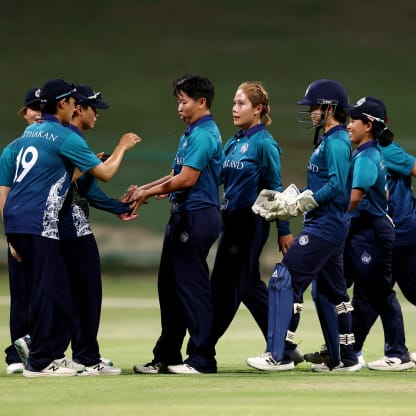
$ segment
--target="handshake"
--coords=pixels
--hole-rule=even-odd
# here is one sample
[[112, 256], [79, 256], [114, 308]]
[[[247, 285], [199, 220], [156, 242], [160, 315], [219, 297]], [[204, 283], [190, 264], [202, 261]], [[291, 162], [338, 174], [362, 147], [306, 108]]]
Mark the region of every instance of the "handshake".
[[296, 217], [305, 212], [318, 207], [318, 205], [314, 198], [311, 190], [306, 190], [301, 193], [295, 185], [291, 184], [282, 192], [264, 189], [261, 191], [252, 207], [252, 211], [266, 219], [268, 222], [276, 219], [287, 220], [293, 217]]

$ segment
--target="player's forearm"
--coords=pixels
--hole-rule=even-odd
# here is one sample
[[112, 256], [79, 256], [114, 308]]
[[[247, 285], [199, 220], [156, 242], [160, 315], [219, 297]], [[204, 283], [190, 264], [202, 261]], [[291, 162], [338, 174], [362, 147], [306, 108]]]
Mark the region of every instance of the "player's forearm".
[[0, 186], [0, 211], [2, 219], [3, 217], [3, 211], [6, 200], [10, 190], [10, 187], [2, 186]]

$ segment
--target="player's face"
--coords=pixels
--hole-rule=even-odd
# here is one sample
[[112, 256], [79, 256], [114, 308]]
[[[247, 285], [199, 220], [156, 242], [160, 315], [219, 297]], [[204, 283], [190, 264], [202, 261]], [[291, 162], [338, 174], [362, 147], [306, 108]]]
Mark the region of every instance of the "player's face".
[[350, 137], [350, 142], [356, 145], [359, 145], [371, 138], [371, 123], [367, 123], [359, 119], [355, 119], [351, 118], [347, 126], [347, 130]]
[[195, 100], [187, 95], [186, 93], [180, 92], [177, 96], [178, 107], [178, 111], [179, 117], [187, 123], [192, 124], [200, 118], [200, 115], [203, 104], [204, 99], [197, 99]]
[[65, 124], [70, 124], [72, 117], [73, 114], [75, 110], [75, 100], [72, 96], [67, 99], [63, 99], [61, 100], [59, 105], [62, 105], [61, 122]]
[[240, 127], [244, 130], [246, 130], [255, 125], [260, 123], [260, 116], [261, 108], [254, 108], [251, 102], [242, 90], [237, 90], [233, 100], [232, 112], [234, 125]]
[[27, 107], [23, 116], [26, 120], [29, 125], [33, 123], [41, 118], [41, 111], [36, 109], [34, 109]]
[[313, 126], [317, 126], [321, 121], [322, 111], [321, 107], [317, 105], [318, 106], [310, 106], [309, 111], [310, 116]]
[[97, 114], [96, 109], [91, 106], [87, 106], [89, 107], [81, 107], [81, 111], [80, 116], [81, 114], [82, 129], [85, 130], [94, 128], [97, 118]]

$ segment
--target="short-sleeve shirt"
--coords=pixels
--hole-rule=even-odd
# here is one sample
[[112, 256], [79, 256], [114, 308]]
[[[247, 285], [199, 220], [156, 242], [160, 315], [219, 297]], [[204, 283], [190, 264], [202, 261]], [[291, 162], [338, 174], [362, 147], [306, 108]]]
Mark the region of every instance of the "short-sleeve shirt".
[[219, 130], [211, 115], [206, 115], [191, 125], [187, 129], [180, 139], [178, 149], [174, 160], [173, 167], [174, 175], [179, 174], [183, 166], [187, 166], [200, 171], [200, 176], [196, 184], [189, 188], [171, 193], [170, 198], [172, 212], [197, 210], [213, 206], [219, 207], [219, 179], [223, 158], [222, 144]]
[[356, 148], [353, 154], [353, 176], [352, 189], [361, 189], [365, 194], [365, 196], [351, 214], [352, 218], [357, 217], [365, 213], [374, 216], [385, 216], [387, 212], [386, 181], [386, 171], [383, 158], [377, 146], [377, 141], [370, 141]]
[[385, 147], [379, 146], [387, 171], [387, 188], [389, 193], [388, 202], [388, 212], [395, 225], [395, 234], [396, 236], [394, 244], [398, 246], [403, 245], [414, 245], [416, 233], [416, 207], [412, 184], [412, 171], [415, 165], [416, 160], [414, 156], [406, 152], [399, 144], [393, 142]]
[[321, 137], [321, 141], [312, 154], [308, 163], [307, 187], [312, 191], [319, 207], [306, 213], [304, 219], [304, 231], [315, 235], [333, 244], [342, 244], [347, 236], [350, 223], [349, 206], [351, 186], [351, 160], [352, 154], [349, 136], [344, 125], [337, 125], [329, 130]]
[[[264, 124], [258, 124], [244, 131], [242, 130], [228, 140], [224, 147], [225, 158], [223, 163], [222, 178], [224, 186], [224, 193], [222, 203], [222, 208], [224, 211], [231, 212], [235, 210], [250, 209], [255, 201], [259, 193], [263, 189], [275, 190], [280, 192], [283, 190], [281, 174], [281, 164], [280, 160], [281, 150], [278, 144], [269, 131], [267, 131]], [[278, 220], [277, 225], [280, 232], [285, 235], [290, 233], [288, 221], [282, 221]]]
[[8, 145], [2, 152], [0, 163], [0, 185], [11, 187], [4, 208], [4, 226], [6, 234], [15, 233], [32, 234], [54, 239], [59, 239], [58, 224], [58, 216], [71, 182], [71, 173], [75, 165], [80, 171], [88, 171], [101, 163], [99, 159], [89, 148], [84, 139], [60, 123], [58, 119], [52, 116], [46, 116], [41, 120], [27, 127], [21, 136]]

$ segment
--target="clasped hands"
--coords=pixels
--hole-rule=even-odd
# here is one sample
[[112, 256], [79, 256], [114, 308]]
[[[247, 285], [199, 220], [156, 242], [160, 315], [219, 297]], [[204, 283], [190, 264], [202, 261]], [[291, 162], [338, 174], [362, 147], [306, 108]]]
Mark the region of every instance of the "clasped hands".
[[302, 192], [299, 191], [295, 184], [291, 184], [282, 192], [264, 189], [260, 192], [255, 202], [252, 207], [253, 212], [263, 217], [268, 221], [272, 221], [276, 219], [285, 220], [292, 218], [318, 207], [318, 205], [313, 196], [313, 192], [308, 189]]

